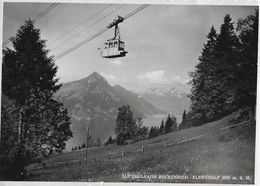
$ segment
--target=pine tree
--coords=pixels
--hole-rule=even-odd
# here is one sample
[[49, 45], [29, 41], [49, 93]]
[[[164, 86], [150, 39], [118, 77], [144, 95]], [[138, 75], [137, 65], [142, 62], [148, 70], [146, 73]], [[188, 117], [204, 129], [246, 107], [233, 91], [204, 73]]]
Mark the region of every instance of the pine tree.
[[138, 117], [136, 118], [135, 119], [134, 131], [134, 135], [132, 139], [135, 138], [136, 141], [142, 140], [142, 139], [146, 138], [146, 137], [148, 133], [148, 128], [145, 126], [143, 126], [143, 119], [142, 117]]
[[132, 138], [133, 140], [135, 137], [135, 120], [133, 114], [133, 112], [131, 111], [129, 106], [123, 106], [118, 109], [118, 113], [116, 121], [116, 125], [115, 132], [117, 136], [117, 143], [118, 145], [122, 145], [125, 144], [125, 141]]
[[237, 51], [239, 46], [238, 39], [235, 32], [234, 28], [234, 24], [231, 19], [229, 15], [224, 16], [224, 22], [221, 26], [219, 35], [217, 35], [215, 30], [212, 26], [210, 33], [208, 35], [208, 40], [204, 47], [202, 54], [199, 59], [199, 64], [195, 67], [195, 71], [191, 73], [192, 79], [190, 83], [192, 85], [191, 96], [191, 114], [194, 121], [194, 125], [205, 123], [213, 120], [218, 119], [236, 110], [234, 104], [236, 95], [235, 88], [237, 69], [238, 58]]
[[85, 141], [81, 146], [81, 148], [86, 148], [86, 146]]
[[175, 117], [173, 114], [171, 118], [173, 123], [172, 127], [172, 131], [174, 131], [178, 130], [177, 121], [176, 117]]
[[212, 26], [208, 35], [207, 36], [208, 39], [206, 44], [205, 44], [201, 55], [199, 58], [199, 63], [195, 67], [195, 71], [191, 72], [190, 75], [192, 79], [189, 84], [192, 86], [190, 100], [191, 98], [191, 114], [193, 118], [194, 125], [205, 122], [213, 118], [214, 113], [211, 108], [211, 104], [212, 100], [211, 99], [212, 89], [214, 89], [215, 83], [214, 85], [215, 76], [214, 72], [216, 57], [216, 46], [217, 34], [215, 28]]
[[32, 20], [25, 21], [25, 25], [21, 26], [16, 35], [10, 39], [12, 42], [14, 50], [8, 49], [3, 50], [3, 54], [2, 89], [4, 94], [10, 98], [15, 100], [22, 105], [30, 95], [33, 91], [34, 94], [41, 94], [41, 96], [44, 91], [46, 97], [50, 98], [54, 93], [58, 91], [62, 84], [57, 84], [58, 80], [56, 77], [57, 67], [54, 63], [53, 58], [47, 56], [49, 51], [46, 48], [45, 41], [40, 38], [40, 29], [35, 29]]
[[105, 145], [109, 145], [114, 143], [115, 142], [112, 138], [111, 135], [105, 143]]
[[18, 159], [20, 164], [15, 167], [21, 172], [16, 174], [12, 179], [24, 179], [21, 175], [25, 175], [24, 166], [36, 160], [34, 159], [40, 156], [45, 156], [55, 151], [60, 153], [65, 147], [65, 141], [72, 137], [72, 133], [70, 129], [70, 118], [67, 111], [62, 104], [52, 99], [53, 94], [58, 91], [61, 86], [56, 78], [57, 66], [55, 65], [52, 57], [48, 57], [48, 51], [45, 46], [45, 41], [40, 38], [40, 29], [35, 29], [32, 21], [28, 20], [20, 28], [15, 36], [11, 38], [14, 50], [8, 48], [3, 50], [2, 79], [2, 91], [9, 99], [13, 100], [15, 106], [18, 110], [17, 113], [20, 119], [14, 124], [16, 125], [15, 130], [19, 132], [13, 134], [9, 134], [11, 138], [15, 138], [18, 145], [18, 150], [16, 151], [12, 150], [12, 155]]
[[186, 110], [184, 110], [182, 116], [182, 120], [180, 124], [179, 123], [179, 128], [182, 129], [186, 128], [187, 126], [186, 127], [187, 123], [187, 117]]
[[234, 24], [229, 14], [224, 17], [224, 22], [221, 26], [220, 33], [217, 38], [216, 49], [216, 57], [217, 55], [214, 71], [214, 81], [215, 86], [213, 87], [210, 95], [213, 102], [211, 103], [212, 109], [214, 112], [214, 119], [218, 119], [234, 111], [235, 109], [235, 103], [234, 105], [236, 95], [235, 88], [236, 78], [238, 70], [238, 61], [239, 61], [237, 53], [239, 45], [238, 38], [235, 32], [234, 28]]
[[149, 134], [149, 138], [151, 138], [155, 137], [155, 133], [153, 125], [150, 129]]
[[160, 134], [164, 134], [165, 128], [164, 124], [164, 120], [161, 121], [160, 130]]
[[152, 138], [159, 136], [160, 135], [160, 131], [159, 127], [153, 126], [150, 128], [149, 135], [149, 136], [147, 137]]
[[168, 133], [172, 131], [173, 123], [173, 121], [171, 117], [170, 118], [170, 114], [169, 114], [166, 121], [165, 126], [165, 133]]
[[187, 118], [186, 114], [186, 110], [184, 110], [182, 117], [182, 123], [186, 123], [185, 122]]
[[258, 44], [258, 21], [259, 13], [257, 9], [254, 15], [251, 15], [245, 18], [238, 21], [237, 28], [238, 33], [240, 42], [240, 49], [238, 54], [240, 59], [238, 66], [238, 71], [235, 84], [236, 96], [235, 105], [239, 108], [249, 107], [253, 116], [255, 114], [256, 100], [257, 76], [257, 66]]

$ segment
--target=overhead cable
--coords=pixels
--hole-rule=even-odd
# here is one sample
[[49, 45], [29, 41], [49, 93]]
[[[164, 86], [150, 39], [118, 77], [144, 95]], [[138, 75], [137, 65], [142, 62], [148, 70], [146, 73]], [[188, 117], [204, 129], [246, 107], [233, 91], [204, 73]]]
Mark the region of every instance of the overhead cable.
[[84, 31], [92, 27], [98, 23], [103, 20], [107, 17], [111, 15], [120, 9], [124, 6], [126, 5], [124, 4], [120, 6], [114, 10], [105, 15], [99, 19], [95, 22], [89, 25], [87, 25], [89, 26], [85, 28], [74, 34], [70, 37], [53, 48], [51, 49], [54, 50], [66, 43], [72, 39], [80, 34]]
[[49, 44], [50, 45], [51, 45], [62, 38], [68, 34], [72, 32], [79, 27], [84, 24], [88, 21], [92, 19], [101, 13], [106, 9], [112, 5], [110, 4], [109, 4], [103, 8], [89, 17], [88, 17], [82, 21], [78, 24], [73, 27], [67, 31], [65, 32]]
[[[60, 4], [61, 3], [52, 3], [51, 5], [38, 15], [32, 20], [33, 23], [37, 22], [37, 21], [47, 14], [49, 12]], [[8, 43], [9, 45], [10, 40], [11, 42], [10, 38], [8, 39], [5, 41], [4, 41], [2, 45], [3, 45], [4, 48]]]
[[[61, 58], [71, 52], [85, 44], [90, 41], [102, 34], [110, 29], [111, 28], [106, 27], [106, 28], [102, 30], [88, 38], [82, 41], [69, 49], [62, 53], [56, 56], [55, 60], [57, 60]], [[139, 7], [125, 16], [124, 19], [125, 20], [139, 12], [148, 6], [149, 6], [149, 4], [145, 4], [140, 6]]]

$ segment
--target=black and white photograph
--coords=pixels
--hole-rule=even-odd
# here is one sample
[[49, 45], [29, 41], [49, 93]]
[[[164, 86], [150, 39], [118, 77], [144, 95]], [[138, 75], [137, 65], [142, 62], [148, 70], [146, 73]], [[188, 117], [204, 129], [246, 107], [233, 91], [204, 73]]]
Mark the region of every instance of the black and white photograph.
[[96, 3], [88, 1], [76, 2], [39, 2], [3, 1], [2, 6], [2, 48], [1, 79], [0, 181], [66, 182], [143, 183], [230, 184], [254, 185], [256, 181], [256, 171], [257, 75], [259, 7], [255, 4], [185, 4], [126, 2], [105, 1]]

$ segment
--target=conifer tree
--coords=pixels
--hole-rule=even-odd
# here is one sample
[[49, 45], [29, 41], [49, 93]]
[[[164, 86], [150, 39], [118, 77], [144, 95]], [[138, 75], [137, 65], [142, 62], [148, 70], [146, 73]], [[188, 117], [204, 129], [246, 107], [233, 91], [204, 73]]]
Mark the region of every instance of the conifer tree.
[[149, 138], [151, 138], [155, 137], [155, 130], [153, 126], [150, 128], [149, 134]]
[[182, 123], [186, 123], [185, 122], [187, 118], [186, 114], [186, 110], [184, 110], [182, 117]]
[[117, 143], [118, 145], [122, 145], [125, 144], [125, 141], [132, 138], [133, 140], [135, 137], [135, 132], [136, 134], [135, 127], [135, 120], [133, 114], [133, 112], [131, 111], [129, 106], [123, 106], [118, 109], [118, 113], [116, 121], [116, 125], [115, 132], [117, 136]]
[[174, 131], [178, 130], [177, 121], [177, 119], [173, 114], [171, 118], [173, 122], [172, 131]]
[[135, 117], [134, 133], [135, 140], [138, 141], [143, 139], [147, 137], [146, 136], [148, 133], [148, 128], [145, 126], [143, 126], [143, 118], [141, 117], [137, 117], [136, 119]]
[[164, 120], [161, 121], [160, 130], [160, 134], [163, 134], [165, 129], [164, 122]]
[[235, 32], [234, 25], [229, 14], [224, 17], [224, 22], [221, 26], [220, 33], [217, 38], [216, 49], [216, 56], [217, 56], [215, 65], [213, 70], [214, 74], [214, 79], [215, 85], [212, 89], [210, 98], [213, 100], [211, 104], [216, 119], [217, 119], [234, 111], [235, 109], [235, 103], [234, 105], [236, 95], [235, 89], [235, 85], [237, 81], [236, 78], [238, 70], [238, 66], [239, 56], [237, 55], [239, 44], [238, 38]]
[[189, 114], [189, 121], [191, 118], [193, 125], [202, 124], [213, 120], [218, 119], [239, 109], [247, 107], [251, 107], [251, 112], [254, 113], [256, 102], [257, 57], [258, 38], [258, 10], [255, 15], [251, 15], [244, 19], [240, 19], [237, 25], [237, 34], [234, 28], [234, 24], [229, 14], [224, 17], [224, 22], [220, 28], [220, 33], [217, 35], [213, 26], [208, 36], [208, 40], [199, 59], [199, 63], [191, 74], [192, 79], [190, 83], [192, 87], [191, 94], [191, 110]]
[[236, 98], [235, 103], [238, 108], [248, 107], [252, 109], [251, 110], [252, 115], [255, 115], [256, 103], [257, 76], [257, 66], [258, 44], [258, 21], [259, 13], [257, 9], [254, 15], [250, 15], [245, 18], [238, 21], [237, 28], [239, 38], [240, 42], [240, 49], [238, 54], [240, 59], [238, 66], [238, 72], [236, 78], [235, 88], [236, 92]]
[[235, 97], [235, 90], [234, 86], [236, 77], [237, 69], [237, 57], [238, 39], [235, 32], [234, 28], [234, 24], [231, 19], [229, 15], [224, 16], [224, 22], [221, 26], [219, 35], [216, 34], [214, 27], [212, 27], [208, 36], [208, 40], [204, 47], [202, 54], [199, 59], [199, 64], [195, 67], [195, 71], [191, 73], [192, 79], [190, 83], [192, 85], [191, 106], [191, 110], [193, 116], [194, 124], [199, 123], [205, 123], [205, 122], [220, 118], [225, 115], [229, 114], [231, 112], [235, 109], [234, 105]]
[[44, 95], [49, 98], [56, 92], [58, 91], [62, 84], [58, 84], [58, 80], [56, 77], [57, 67], [54, 62], [52, 57], [47, 56], [49, 51], [46, 48], [46, 41], [40, 38], [40, 29], [35, 29], [32, 20], [25, 21], [25, 25], [21, 26], [16, 35], [10, 39], [12, 42], [14, 50], [8, 48], [3, 50], [3, 60], [2, 89], [4, 94], [13, 99], [22, 105], [30, 95], [31, 93]]
[[[19, 172], [11, 179], [16, 180], [21, 180], [25, 174], [24, 166], [36, 160], [35, 158], [47, 155], [54, 152], [61, 152], [65, 147], [65, 141], [72, 137], [72, 133], [70, 129], [70, 118], [68, 115], [67, 109], [60, 103], [52, 99], [53, 94], [58, 91], [61, 86], [56, 77], [57, 68], [52, 57], [48, 57], [48, 51], [45, 45], [45, 40], [40, 39], [40, 29], [35, 29], [32, 20], [27, 20], [24, 25], [20, 27], [15, 36], [10, 39], [13, 45], [13, 49], [7, 48], [3, 50], [2, 79], [2, 91], [14, 104], [17, 109], [17, 113], [19, 117], [18, 121], [14, 121], [16, 133], [14, 134], [9, 134], [9, 138], [15, 138], [16, 140], [18, 151], [12, 150], [10, 152], [15, 158], [19, 160], [15, 167]], [[4, 125], [3, 119], [5, 118], [1, 118]]]
[[111, 136], [110, 136], [106, 142], [105, 141], [105, 145], [109, 145], [114, 143], [114, 141]]
[[173, 121], [171, 117], [170, 118], [170, 114], [169, 114], [166, 121], [165, 126], [165, 133], [168, 133], [172, 131], [173, 123]]
[[182, 120], [179, 126], [179, 129], [183, 129], [187, 127], [186, 124], [187, 126], [187, 116], [186, 111], [185, 109], [182, 115]]
[[216, 57], [216, 49], [215, 51], [216, 46], [217, 34], [215, 28], [212, 26], [208, 35], [207, 36], [208, 39], [206, 44], [204, 44], [204, 47], [200, 57], [199, 58], [199, 62], [195, 67], [195, 71], [191, 72], [190, 74], [192, 78], [191, 82], [190, 80], [190, 85], [192, 86], [190, 99], [191, 99], [191, 111], [193, 119], [196, 125], [196, 121], [204, 123], [210, 119], [207, 118], [212, 117], [212, 110], [210, 104], [212, 100], [211, 99], [211, 92], [213, 88], [214, 90], [214, 72]]

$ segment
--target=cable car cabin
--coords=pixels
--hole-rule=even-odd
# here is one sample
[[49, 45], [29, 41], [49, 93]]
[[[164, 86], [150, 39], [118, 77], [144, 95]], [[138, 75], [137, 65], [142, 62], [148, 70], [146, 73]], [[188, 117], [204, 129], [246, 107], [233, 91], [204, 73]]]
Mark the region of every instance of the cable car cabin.
[[126, 55], [128, 52], [124, 50], [125, 46], [124, 47], [124, 42], [118, 39], [112, 39], [114, 40], [109, 40], [105, 43], [105, 47], [104, 48], [101, 52], [102, 57], [105, 58], [113, 58], [122, 57], [126, 56]]

